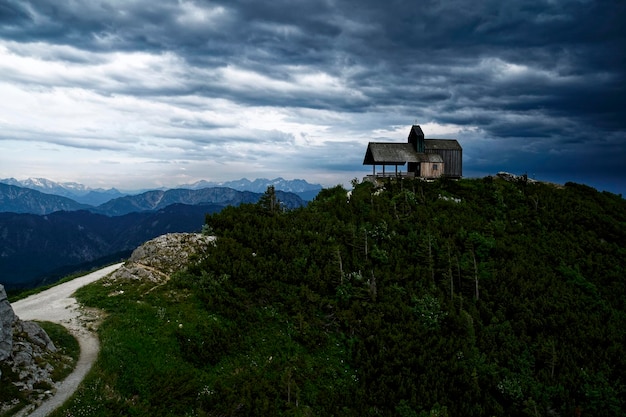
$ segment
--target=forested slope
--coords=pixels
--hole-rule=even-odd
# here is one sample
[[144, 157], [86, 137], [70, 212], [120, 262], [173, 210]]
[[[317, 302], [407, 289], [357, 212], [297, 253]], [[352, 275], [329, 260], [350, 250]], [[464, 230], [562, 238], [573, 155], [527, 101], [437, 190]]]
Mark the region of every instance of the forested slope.
[[269, 194], [257, 204], [231, 207], [207, 217], [207, 229], [218, 237], [216, 246], [165, 285], [148, 292], [126, 284], [113, 303], [107, 295], [112, 288], [88, 288], [79, 296], [87, 303], [107, 308], [111, 316], [102, 328], [103, 350], [95, 378], [82, 392], [81, 402], [100, 397], [101, 414], [183, 415], [484, 416], [499, 415], [518, 416], [614, 416], [626, 413], [625, 297], [626, 293], [626, 204], [622, 197], [574, 184], [558, 187], [542, 183], [508, 182], [490, 177], [478, 180], [424, 182], [388, 182], [381, 190], [368, 183], [357, 184], [349, 197], [342, 187], [323, 190], [307, 207], [282, 213]]

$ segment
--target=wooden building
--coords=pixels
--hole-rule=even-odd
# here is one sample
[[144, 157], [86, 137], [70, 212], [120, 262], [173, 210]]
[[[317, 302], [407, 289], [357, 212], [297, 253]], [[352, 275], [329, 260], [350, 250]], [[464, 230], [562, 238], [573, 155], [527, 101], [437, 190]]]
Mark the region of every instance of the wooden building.
[[[369, 142], [363, 164], [373, 166], [373, 177], [396, 176], [409, 176], [429, 179], [444, 176], [454, 178], [462, 178], [462, 148], [456, 139], [426, 139], [420, 125], [413, 125], [410, 130], [407, 143]], [[385, 172], [386, 166], [395, 166], [395, 173], [389, 173]], [[398, 167], [407, 165], [406, 173], [399, 172]], [[376, 165], [382, 166], [382, 173], [376, 173]]]

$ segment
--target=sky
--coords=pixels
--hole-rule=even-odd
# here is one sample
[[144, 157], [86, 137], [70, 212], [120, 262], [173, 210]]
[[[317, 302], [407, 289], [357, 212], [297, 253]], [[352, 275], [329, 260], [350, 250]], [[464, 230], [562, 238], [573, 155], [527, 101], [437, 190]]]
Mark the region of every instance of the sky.
[[555, 183], [577, 182], [626, 196], [626, 2], [622, 0], [419, 0], [271, 0], [188, 1], [184, 0], [0, 0], [0, 178], [42, 177], [61, 182], [74, 181], [93, 187], [132, 189], [188, 184], [202, 179], [210, 181], [263, 178], [303, 179], [329, 187], [371, 174], [372, 167], [361, 164], [369, 141], [406, 142], [411, 125], [420, 124], [427, 138], [454, 138], [462, 145], [464, 177], [481, 177], [505, 171]]

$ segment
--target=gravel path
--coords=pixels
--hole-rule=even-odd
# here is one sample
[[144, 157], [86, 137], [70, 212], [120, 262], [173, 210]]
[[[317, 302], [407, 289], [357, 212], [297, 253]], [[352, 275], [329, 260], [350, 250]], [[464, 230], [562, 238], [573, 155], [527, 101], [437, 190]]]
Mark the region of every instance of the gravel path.
[[57, 392], [34, 411], [27, 409], [16, 416], [46, 416], [66, 401], [75, 391], [92, 366], [97, 357], [99, 350], [99, 342], [96, 335], [85, 327], [81, 317], [81, 313], [77, 302], [73, 295], [78, 288], [104, 277], [120, 267], [123, 263], [118, 263], [104, 268], [16, 302], [12, 304], [15, 314], [22, 320], [30, 320], [49, 321], [63, 325], [76, 337], [80, 345], [81, 353], [75, 369], [67, 378], [57, 385]]

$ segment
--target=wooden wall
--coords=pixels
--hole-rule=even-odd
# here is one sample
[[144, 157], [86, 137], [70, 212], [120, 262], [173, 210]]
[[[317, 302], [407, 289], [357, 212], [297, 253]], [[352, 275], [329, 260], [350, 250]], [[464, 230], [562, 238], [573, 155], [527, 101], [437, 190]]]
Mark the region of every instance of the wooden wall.
[[[444, 149], [427, 149], [425, 153], [435, 153], [441, 155], [443, 159], [445, 168], [443, 175], [450, 177], [454, 177], [458, 178], [462, 177], [462, 150]], [[422, 163], [422, 170], [424, 166], [424, 163]]]
[[[420, 165], [420, 177], [427, 178], [437, 178], [441, 176], [445, 171], [445, 163], [440, 163], [422, 162]], [[436, 167], [438, 169], [435, 169], [435, 165]]]

